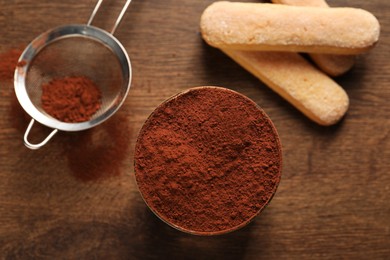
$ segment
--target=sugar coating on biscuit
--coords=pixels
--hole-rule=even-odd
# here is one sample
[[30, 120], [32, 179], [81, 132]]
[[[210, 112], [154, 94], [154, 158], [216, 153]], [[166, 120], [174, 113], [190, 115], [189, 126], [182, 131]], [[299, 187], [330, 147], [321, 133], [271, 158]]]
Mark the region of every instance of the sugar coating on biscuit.
[[380, 26], [378, 20], [370, 13], [361, 9], [353, 8], [329, 8], [290, 6], [275, 4], [253, 3], [239, 3], [222, 1], [211, 4], [202, 14], [200, 25], [202, 35], [206, 42], [212, 46], [219, 48], [239, 49], [244, 50], [298, 51], [343, 54], [357, 54], [368, 50], [376, 43], [379, 37]]
[[[351, 55], [340, 55], [330, 54], [314, 53], [309, 54], [311, 58], [322, 71], [331, 76], [336, 77], [344, 74], [352, 68], [355, 62], [355, 56]], [[273, 3], [297, 6], [310, 6], [328, 8], [329, 6], [325, 0], [272, 0]]]

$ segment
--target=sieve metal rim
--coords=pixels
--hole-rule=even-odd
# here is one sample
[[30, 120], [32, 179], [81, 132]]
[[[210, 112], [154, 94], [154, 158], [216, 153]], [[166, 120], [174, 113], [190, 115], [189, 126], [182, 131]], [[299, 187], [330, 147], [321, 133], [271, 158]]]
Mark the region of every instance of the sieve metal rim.
[[[82, 24], [73, 24], [69, 25], [57, 27], [43, 33], [33, 40], [26, 48], [19, 59], [19, 62], [23, 62], [24, 66], [18, 66], [15, 71], [14, 78], [14, 88], [18, 101], [23, 108], [33, 119], [46, 126], [55, 129], [65, 131], [79, 131], [91, 128], [103, 122], [109, 118], [121, 107], [127, 96], [131, 86], [132, 72], [130, 59], [123, 45], [111, 34], [95, 26]], [[78, 123], [67, 123], [48, 116], [37, 109], [30, 99], [26, 87], [26, 76], [30, 65], [36, 55], [46, 47], [52, 43], [67, 37], [85, 37], [91, 40], [97, 41], [109, 47], [114, 53], [118, 59], [121, 65], [123, 76], [125, 82], [126, 88], [122, 98], [116, 105], [108, 109], [102, 114], [92, 120]]]

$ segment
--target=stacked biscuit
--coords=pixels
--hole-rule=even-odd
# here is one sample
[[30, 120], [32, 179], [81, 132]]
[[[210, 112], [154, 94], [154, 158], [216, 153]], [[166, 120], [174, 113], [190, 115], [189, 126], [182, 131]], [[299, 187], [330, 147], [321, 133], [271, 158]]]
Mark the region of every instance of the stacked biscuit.
[[[279, 94], [312, 120], [322, 125], [331, 125], [337, 123], [345, 114], [349, 105], [349, 100], [346, 92], [329, 76], [337, 76], [343, 74], [353, 66], [354, 60], [354, 55], [365, 52], [372, 48], [379, 39], [380, 28], [378, 20], [370, 13], [361, 9], [353, 8], [329, 8], [324, 0], [273, 0], [276, 4], [259, 3], [215, 2], [205, 9], [201, 17], [200, 27], [203, 38], [208, 44], [221, 50]], [[318, 65], [315, 67], [297, 52], [309, 53], [312, 59]]]

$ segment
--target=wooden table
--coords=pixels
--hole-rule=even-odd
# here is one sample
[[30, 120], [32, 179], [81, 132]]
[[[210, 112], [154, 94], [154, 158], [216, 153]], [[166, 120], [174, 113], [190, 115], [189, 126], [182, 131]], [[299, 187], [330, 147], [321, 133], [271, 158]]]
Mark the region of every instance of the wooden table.
[[[91, 130], [80, 133], [60, 133], [44, 148], [33, 152], [24, 147], [21, 137], [29, 121], [13, 96], [12, 81], [1, 82], [0, 111], [0, 257], [7, 259], [181, 259], [185, 258], [202, 259], [337, 259], [341, 258], [362, 259], [389, 259], [390, 255], [390, 50], [390, 1], [378, 1], [348, 0], [332, 1], [330, 5], [360, 7], [372, 12], [382, 24], [381, 39], [375, 49], [358, 57], [354, 69], [336, 80], [344, 87], [350, 98], [350, 108], [343, 121], [332, 127], [319, 126], [309, 120], [275, 93], [219, 51], [206, 45], [201, 39], [199, 31], [199, 19], [202, 11], [214, 1], [179, 0], [134, 0], [116, 34], [128, 51], [133, 67], [133, 82], [128, 98], [119, 112], [105, 123]], [[279, 132], [283, 147], [283, 170], [282, 181], [273, 200], [267, 209], [245, 228], [227, 235], [214, 237], [197, 237], [174, 230], [151, 213], [142, 200], [135, 183], [133, 167], [133, 152], [138, 132], [148, 115], [166, 98], [190, 87], [203, 85], [219, 85], [238, 91], [256, 101], [270, 116]], [[72, 23], [86, 23], [96, 0], [76, 0], [10, 1], [0, 0], [0, 47], [2, 52], [16, 46], [23, 46], [42, 32], [56, 26]], [[119, 12], [122, 1], [109, 1], [104, 4], [104, 11], [97, 16], [96, 25], [108, 28], [114, 16]], [[37, 139], [47, 133], [47, 129], [37, 127], [33, 134]]]

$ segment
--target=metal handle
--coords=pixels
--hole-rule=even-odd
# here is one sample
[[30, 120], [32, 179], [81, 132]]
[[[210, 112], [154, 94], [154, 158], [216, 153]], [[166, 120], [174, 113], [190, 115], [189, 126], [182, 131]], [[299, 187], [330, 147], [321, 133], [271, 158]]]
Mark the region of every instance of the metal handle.
[[[131, 1], [132, 0], [127, 0], [124, 6], [121, 11], [121, 12], [117, 18], [117, 19], [113, 27], [110, 32], [111, 34], [115, 34], [114, 33], [116, 29], [120, 23]], [[90, 26], [95, 16], [101, 5], [103, 1], [104, 0], [98, 0], [98, 1], [88, 21], [87, 25]]]
[[46, 144], [58, 131], [58, 129], [54, 129], [43, 141], [37, 144], [33, 144], [28, 141], [28, 136], [35, 121], [36, 120], [32, 119], [31, 120], [28, 126], [24, 135], [24, 142], [25, 146], [33, 150], [39, 149], [40, 148]]

